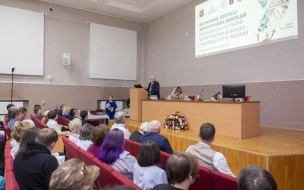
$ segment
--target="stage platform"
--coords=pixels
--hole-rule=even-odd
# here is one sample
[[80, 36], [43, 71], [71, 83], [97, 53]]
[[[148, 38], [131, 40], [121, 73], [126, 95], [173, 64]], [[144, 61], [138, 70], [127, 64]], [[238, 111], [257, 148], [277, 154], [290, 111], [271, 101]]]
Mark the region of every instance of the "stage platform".
[[[304, 131], [295, 131], [271, 127], [265, 127], [261, 126], [261, 136], [244, 139], [235, 138], [217, 135], [215, 136], [215, 140], [212, 144], [212, 149], [223, 153], [225, 156], [232, 172], [237, 176], [240, 170], [244, 167], [251, 164], [255, 164], [269, 171], [275, 179], [278, 185], [279, 190], [304, 190]], [[194, 131], [190, 130], [186, 131], [172, 130], [161, 128], [161, 135], [166, 136], [168, 139], [174, 151], [185, 151], [189, 146], [199, 142], [198, 131]], [[141, 123], [133, 120], [127, 119], [127, 126], [130, 132], [138, 130]], [[109, 126], [111, 127], [115, 121], [109, 119]]]

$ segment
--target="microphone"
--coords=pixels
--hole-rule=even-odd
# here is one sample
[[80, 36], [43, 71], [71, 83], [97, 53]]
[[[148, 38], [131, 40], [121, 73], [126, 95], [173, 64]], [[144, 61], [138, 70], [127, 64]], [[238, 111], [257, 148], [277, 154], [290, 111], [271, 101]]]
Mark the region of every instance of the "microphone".
[[203, 91], [203, 89], [199, 95], [198, 95], [197, 99], [198, 101], [202, 101], [202, 99], [200, 98]]
[[166, 90], [162, 96], [162, 100], [165, 100], [164, 95], [165, 95], [167, 91]]
[[15, 68], [12, 68], [12, 72], [14, 72]]

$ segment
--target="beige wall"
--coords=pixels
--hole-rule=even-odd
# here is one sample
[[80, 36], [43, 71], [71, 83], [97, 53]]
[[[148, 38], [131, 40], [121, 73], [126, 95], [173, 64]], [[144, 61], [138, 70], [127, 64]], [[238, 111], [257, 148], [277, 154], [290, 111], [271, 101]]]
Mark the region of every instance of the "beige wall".
[[[50, 83], [57, 85], [72, 85], [95, 86], [124, 87], [129, 87], [136, 83], [142, 83], [143, 55], [142, 49], [143, 39], [143, 24], [131, 21], [113, 17], [81, 10], [58, 5], [52, 4], [53, 12], [48, 11], [50, 4], [48, 3], [36, 0], [0, 0], [0, 5], [10, 6], [11, 7], [34, 11], [43, 11], [47, 13], [45, 20], [45, 53], [44, 76], [15, 76], [14, 79], [16, 83], [20, 82], [29, 83], [49, 83], [46, 79], [46, 75], [52, 75], [53, 79]], [[135, 31], [137, 32], [137, 45], [138, 49], [137, 54], [137, 81], [91, 79], [89, 77], [88, 69], [89, 53], [89, 25], [87, 21]], [[70, 70], [63, 66], [62, 61], [62, 53], [70, 53], [71, 57], [72, 69]], [[0, 82], [11, 82], [11, 75], [0, 75]], [[121, 44], [126, 46], [129, 44]], [[120, 68], [112, 68], [116, 70]]]

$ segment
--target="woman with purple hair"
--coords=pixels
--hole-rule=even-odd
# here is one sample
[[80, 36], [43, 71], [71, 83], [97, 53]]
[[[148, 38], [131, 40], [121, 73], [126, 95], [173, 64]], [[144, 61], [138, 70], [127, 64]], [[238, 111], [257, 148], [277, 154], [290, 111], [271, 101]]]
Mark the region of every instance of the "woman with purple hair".
[[128, 179], [133, 180], [133, 177], [134, 165], [137, 161], [135, 157], [131, 155], [130, 154], [129, 152], [124, 150], [124, 132], [116, 128], [114, 129], [109, 131], [103, 143], [102, 142], [101, 152], [99, 158], [101, 161], [109, 165], [122, 174], [128, 178]]

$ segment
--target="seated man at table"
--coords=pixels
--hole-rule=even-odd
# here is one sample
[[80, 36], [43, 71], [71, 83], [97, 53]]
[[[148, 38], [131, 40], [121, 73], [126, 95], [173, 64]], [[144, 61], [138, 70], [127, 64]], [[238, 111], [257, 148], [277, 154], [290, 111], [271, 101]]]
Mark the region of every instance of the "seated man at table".
[[160, 129], [161, 125], [159, 121], [155, 120], [154, 120], [149, 123], [149, 132], [146, 133], [142, 135], [140, 139], [140, 143], [142, 143], [148, 140], [151, 140], [157, 143], [159, 147], [160, 150], [168, 153], [171, 154], [173, 153], [173, 151], [169, 142], [167, 138], [159, 134], [160, 133]]
[[131, 134], [128, 130], [126, 125], [125, 124], [125, 113], [123, 111], [120, 111], [116, 112], [114, 116], [115, 124], [112, 126], [111, 130], [115, 129], [116, 128], [117, 128], [123, 131], [124, 135], [124, 138], [129, 139], [129, 138]]
[[214, 140], [215, 134], [215, 128], [213, 124], [209, 123], [204, 123], [200, 128], [198, 135], [200, 139], [200, 143], [193, 145], [191, 145], [186, 151], [196, 156], [200, 165], [208, 168], [213, 171], [217, 170], [228, 175], [235, 177], [233, 173], [231, 171], [226, 161], [226, 160], [225, 156], [221, 153], [215, 151], [210, 148], [211, 144]]

